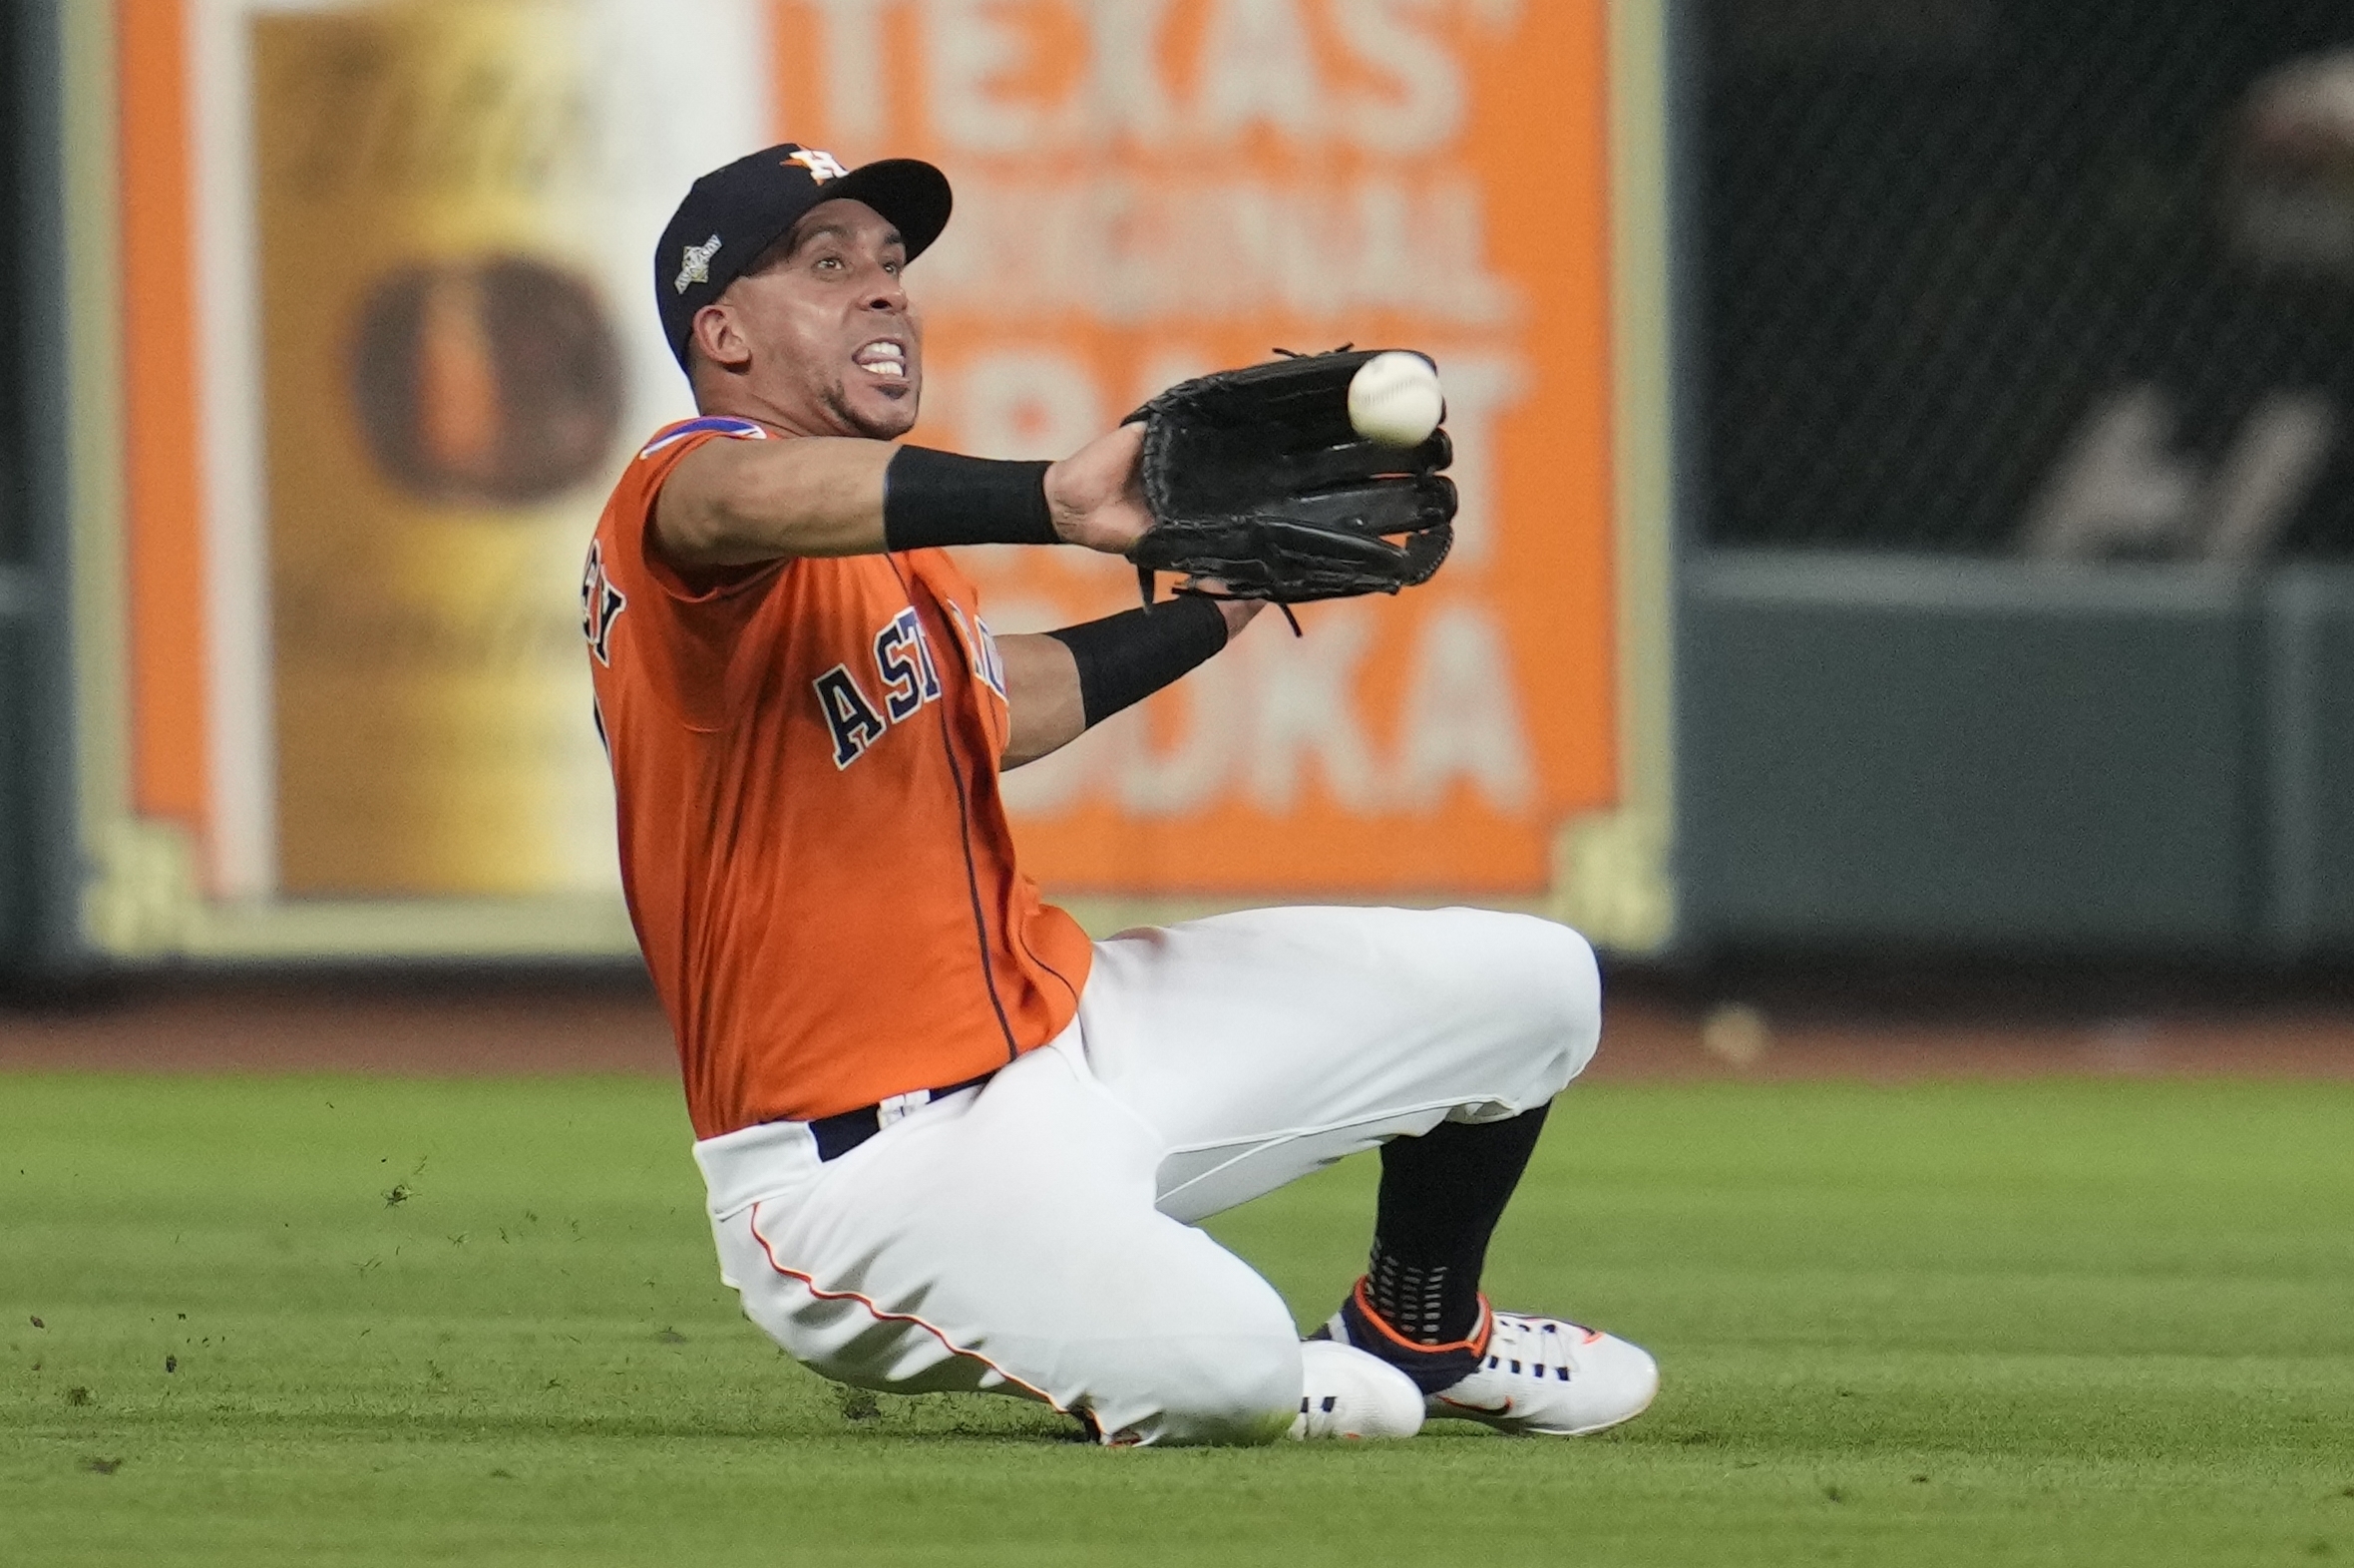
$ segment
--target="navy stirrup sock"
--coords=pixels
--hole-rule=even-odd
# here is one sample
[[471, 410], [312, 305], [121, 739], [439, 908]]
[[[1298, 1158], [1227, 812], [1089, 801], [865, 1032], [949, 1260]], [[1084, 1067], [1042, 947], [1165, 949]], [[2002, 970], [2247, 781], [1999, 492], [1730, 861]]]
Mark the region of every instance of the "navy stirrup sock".
[[1541, 1106], [1517, 1116], [1491, 1123], [1441, 1123], [1420, 1137], [1394, 1139], [1384, 1145], [1374, 1239], [1367, 1271], [1340, 1312], [1341, 1323], [1351, 1344], [1400, 1366], [1427, 1393], [1450, 1384], [1477, 1368], [1488, 1320], [1478, 1287], [1489, 1240], [1538, 1140], [1549, 1107]]

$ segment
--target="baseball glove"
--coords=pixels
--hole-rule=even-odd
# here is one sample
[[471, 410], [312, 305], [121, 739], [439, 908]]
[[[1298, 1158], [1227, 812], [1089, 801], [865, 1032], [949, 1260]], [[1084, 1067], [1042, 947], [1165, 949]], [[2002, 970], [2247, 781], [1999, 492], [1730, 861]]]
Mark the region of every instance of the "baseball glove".
[[1285, 358], [1183, 382], [1158, 395], [1128, 418], [1146, 425], [1140, 477], [1154, 524], [1129, 553], [1148, 606], [1160, 571], [1183, 575], [1179, 590], [1288, 604], [1400, 589], [1429, 580], [1449, 552], [1457, 500], [1454, 484], [1439, 472], [1451, 462], [1451, 446], [1443, 428], [1410, 450], [1384, 446], [1357, 435], [1346, 411], [1351, 378], [1374, 352], [1346, 350]]

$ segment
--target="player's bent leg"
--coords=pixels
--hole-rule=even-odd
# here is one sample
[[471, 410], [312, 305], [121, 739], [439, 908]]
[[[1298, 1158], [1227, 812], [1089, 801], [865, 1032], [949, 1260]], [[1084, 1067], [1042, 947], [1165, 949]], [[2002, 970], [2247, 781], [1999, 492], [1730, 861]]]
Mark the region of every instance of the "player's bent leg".
[[1569, 1434], [1598, 1430], [1637, 1415], [1657, 1392], [1658, 1367], [1640, 1347], [1563, 1320], [1491, 1311], [1476, 1292], [1489, 1238], [1542, 1128], [1545, 1105], [1592, 1059], [1600, 1029], [1599, 980], [1591, 950], [1574, 931], [1533, 918], [1464, 910], [1431, 912], [1285, 910], [1222, 918], [1102, 943], [1082, 1011], [1090, 1059], [1112, 1087], [1174, 1145], [1161, 1173], [1162, 1209], [1190, 1218], [1216, 1212], [1357, 1150], [1381, 1145], [1384, 1176], [1369, 1272], [1320, 1336], [1375, 1355], [1413, 1379], [1433, 1414], [1473, 1418], [1512, 1432]]
[[1500, 1121], [1544, 1105], [1590, 1062], [1600, 1034], [1600, 985], [1592, 950], [1574, 930], [1533, 917], [1467, 909], [1430, 911], [1304, 908], [1253, 911], [1129, 934], [1099, 944], [1080, 1014], [1088, 1065], [1105, 1087], [1155, 1130], [1169, 1148], [1159, 1175], [1163, 1211], [1193, 1221], [1258, 1196], [1349, 1154], [1449, 1121]]
[[1026, 1395], [1088, 1418], [1113, 1442], [1250, 1443], [1281, 1436], [1300, 1417], [1304, 1354], [1287, 1308], [1266, 1281], [1207, 1236], [1157, 1213], [1152, 1202], [1158, 1143], [1052, 1047], [1016, 1061], [981, 1090], [927, 1107], [830, 1164], [819, 1164], [804, 1130], [784, 1123], [700, 1145], [725, 1278], [740, 1291], [747, 1315], [797, 1359], [829, 1377], [891, 1391], [984, 1390]]
[[[984, 1331], [957, 1309], [955, 1286], [925, 1292], [935, 1300], [909, 1312], [861, 1293], [830, 1291], [797, 1270], [772, 1281], [753, 1274], [742, 1293], [747, 1316], [805, 1366], [837, 1380], [890, 1392], [999, 1392], [1032, 1398], [1086, 1419], [1108, 1442], [1171, 1445], [1260, 1443], [1282, 1435], [1295, 1420], [1303, 1385], [1302, 1357], [1289, 1320], [1244, 1326], [1196, 1323], [1186, 1332], [1139, 1336], [1140, 1323], [1044, 1348], [1033, 1335]], [[746, 1216], [745, 1235], [722, 1249], [736, 1254], [778, 1252], [765, 1211], [759, 1219]]]

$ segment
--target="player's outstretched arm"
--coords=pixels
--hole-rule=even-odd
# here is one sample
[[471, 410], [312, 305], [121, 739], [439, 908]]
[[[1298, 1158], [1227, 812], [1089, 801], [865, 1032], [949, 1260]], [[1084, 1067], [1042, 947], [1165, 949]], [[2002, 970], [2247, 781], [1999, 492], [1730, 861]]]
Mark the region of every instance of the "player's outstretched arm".
[[1004, 636], [997, 639], [1006, 681], [1010, 733], [999, 764], [1008, 770], [1053, 752], [1094, 724], [1173, 681], [1220, 650], [1263, 607], [1263, 603], [1183, 596], [1147, 611], [1137, 610], [1042, 634]]
[[686, 455], [663, 484], [654, 508], [653, 531], [666, 559], [686, 569], [735, 567], [786, 557], [828, 557], [875, 553], [885, 550], [884, 511], [887, 469], [900, 449], [892, 443], [853, 438], [810, 437], [767, 441], [708, 440]]
[[790, 557], [832, 557], [940, 546], [992, 543], [1069, 544], [1122, 554], [1151, 526], [1138, 475], [1143, 429], [1133, 425], [1107, 433], [1060, 463], [997, 462], [856, 438], [810, 437], [756, 441], [709, 440], [683, 457], [657, 497], [652, 525], [665, 558], [684, 568], [726, 568]]

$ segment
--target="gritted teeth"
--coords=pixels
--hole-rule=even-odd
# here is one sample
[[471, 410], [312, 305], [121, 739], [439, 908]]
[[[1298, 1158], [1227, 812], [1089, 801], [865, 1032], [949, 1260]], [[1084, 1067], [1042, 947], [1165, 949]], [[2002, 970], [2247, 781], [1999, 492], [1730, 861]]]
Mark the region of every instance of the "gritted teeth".
[[907, 352], [903, 345], [894, 340], [877, 340], [862, 347], [854, 356], [854, 363], [871, 374], [879, 376], [904, 378], [907, 373]]

